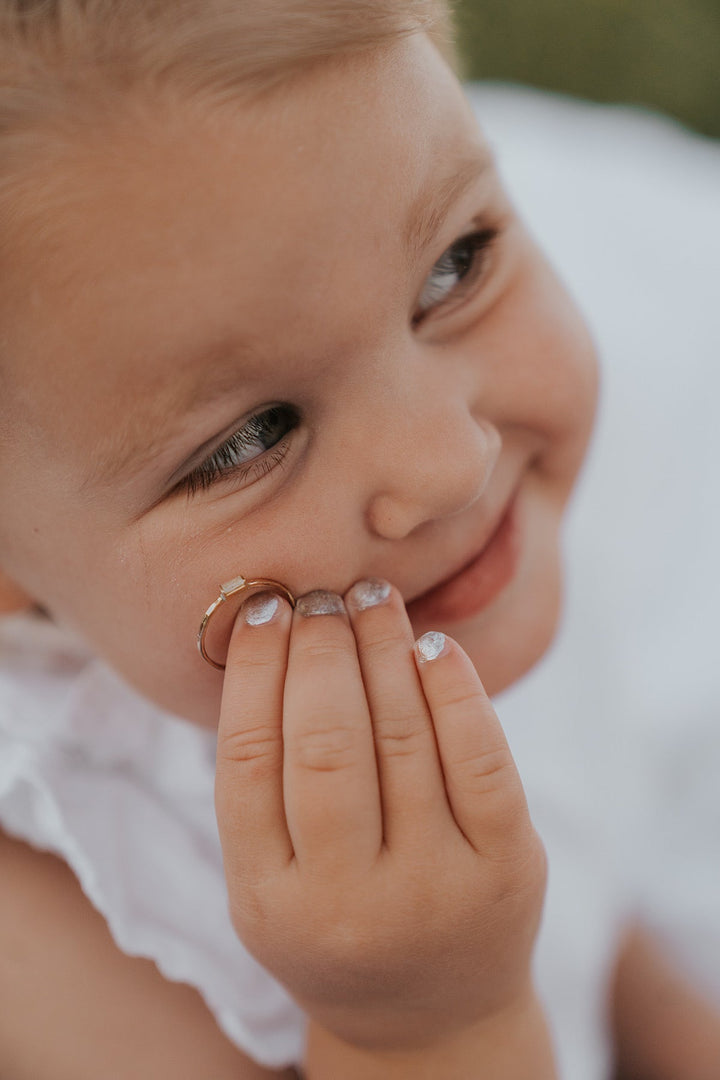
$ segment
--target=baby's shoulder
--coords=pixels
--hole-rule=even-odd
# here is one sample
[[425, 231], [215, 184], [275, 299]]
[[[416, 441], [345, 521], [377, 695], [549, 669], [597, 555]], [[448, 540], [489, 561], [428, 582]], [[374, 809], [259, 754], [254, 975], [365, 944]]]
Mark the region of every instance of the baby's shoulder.
[[93, 1080], [104, 1073], [111, 1057], [116, 1080], [154, 1080], [158, 1077], [193, 1080], [199, 1076], [253, 1080], [275, 1076], [294, 1076], [270, 1071], [254, 1063], [223, 1036], [197, 991], [184, 984], [167, 982], [149, 960], [127, 956], [117, 948], [101, 915], [90, 904], [69, 867], [54, 855], [37, 851], [0, 832], [0, 1019], [0, 1071], [3, 1077], [28, 1076], [46, 1080], [58, 1076], [58, 1062], [62, 1062], [61, 1072], [81, 1080]]

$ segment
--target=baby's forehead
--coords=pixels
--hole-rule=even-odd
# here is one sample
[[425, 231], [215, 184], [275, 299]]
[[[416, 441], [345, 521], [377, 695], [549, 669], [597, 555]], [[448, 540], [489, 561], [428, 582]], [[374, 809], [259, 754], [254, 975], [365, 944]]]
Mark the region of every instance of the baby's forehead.
[[[236, 141], [242, 153], [242, 171], [256, 172], [256, 157], [267, 137], [284, 143], [287, 151], [282, 178], [298, 183], [310, 158], [330, 169], [342, 162], [352, 164], [354, 177], [362, 178], [374, 153], [389, 155], [403, 149], [416, 168], [424, 161], [425, 171], [440, 154], [451, 153], [458, 135], [478, 139], [476, 124], [454, 77], [422, 34], [392, 48], [318, 65], [259, 98], [243, 96], [221, 102], [212, 98], [170, 92], [151, 96], [141, 87], [113, 97], [96, 108], [86, 101], [55, 127], [40, 125], [32, 141], [26, 180], [31, 181], [38, 210], [60, 200], [67, 206], [83, 202], [88, 185], [94, 187], [100, 179], [106, 187], [113, 176], [121, 185], [155, 168], [159, 154], [166, 160], [173, 158], [180, 169], [192, 158], [196, 141], [204, 143], [199, 155], [207, 154], [211, 133], [221, 141]], [[404, 184], [414, 179], [406, 172]]]
[[[380, 69], [362, 83], [330, 72], [302, 93], [296, 88], [262, 103], [234, 108], [178, 103], [170, 114], [144, 105], [105, 129], [94, 128], [87, 138], [54, 143], [54, 169], [29, 175], [6, 246], [13, 256], [0, 301], [6, 312], [17, 378], [47, 402], [72, 398], [103, 409], [108, 396], [127, 398], [125, 382], [136, 378], [146, 394], [172, 377], [176, 357], [231, 349], [239, 356], [238, 326], [259, 366], [293, 362], [298, 340], [319, 365], [329, 341], [336, 356], [369, 339], [376, 327], [366, 316], [371, 307], [379, 321], [386, 290], [402, 272], [409, 241], [422, 245], [458, 192], [488, 170], [488, 152], [464, 110], [458, 87], [429, 57], [436, 81], [431, 91], [413, 58], [401, 79], [396, 67]], [[327, 94], [329, 84], [343, 90], [344, 97]]]
[[[444, 189], [465, 169], [466, 160], [482, 153], [480, 136], [455, 109], [455, 130], [421, 115], [398, 114], [397, 101], [388, 104], [380, 83], [371, 95], [354, 92], [340, 103], [316, 87], [302, 95], [297, 89], [259, 104], [197, 110], [192, 104], [178, 103], [171, 114], [144, 108], [106, 128], [93, 130], [88, 137], [54, 141], [43, 168], [27, 170], [14, 202], [14, 212], [2, 238], [13, 253], [13, 278], [25, 273], [24, 286], [39, 290], [43, 273], [61, 288], [84, 259], [94, 280], [125, 238], [124, 222], [145, 225], [146, 245], [136, 228], [137, 271], [140, 275], [152, 254], [153, 239], [162, 236], [166, 245], [181, 248], [185, 211], [189, 206], [196, 218], [202, 208], [209, 226], [224, 212], [228, 189], [235, 195], [235, 213], [245, 209], [247, 240], [258, 217], [258, 201], [266, 190], [273, 197], [276, 226], [265, 229], [266, 246], [279, 242], [288, 223], [287, 210], [302, 201], [302, 211], [291, 222], [298, 251], [305, 238], [303, 233], [319, 226], [307, 213], [314, 209], [329, 237], [341, 227], [354, 242], [357, 232], [373, 227], [367, 216], [367, 204], [382, 204], [386, 230], [398, 229], [402, 209], [411, 226], [425, 208], [412, 202], [433, 185]], [[333, 218], [333, 209], [340, 209], [341, 220]], [[269, 109], [275, 122], [267, 125]]]

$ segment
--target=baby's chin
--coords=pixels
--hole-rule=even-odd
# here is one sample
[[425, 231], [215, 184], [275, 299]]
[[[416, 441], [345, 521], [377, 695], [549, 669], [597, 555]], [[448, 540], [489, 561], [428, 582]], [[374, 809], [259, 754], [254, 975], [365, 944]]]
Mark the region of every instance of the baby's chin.
[[546, 611], [543, 618], [525, 631], [525, 635], [517, 648], [500, 649], [494, 656], [492, 646], [469, 647], [468, 651], [489, 696], [495, 697], [519, 681], [542, 660], [550, 648], [557, 634], [561, 606], [560, 591], [558, 590], [553, 612]]

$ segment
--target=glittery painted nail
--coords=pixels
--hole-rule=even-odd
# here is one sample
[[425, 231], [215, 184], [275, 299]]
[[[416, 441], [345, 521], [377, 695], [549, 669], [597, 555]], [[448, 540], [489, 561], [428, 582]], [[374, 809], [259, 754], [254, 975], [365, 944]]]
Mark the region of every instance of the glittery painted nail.
[[348, 594], [348, 599], [356, 610], [361, 611], [382, 604], [390, 597], [391, 591], [390, 585], [381, 579], [371, 578], [373, 579], [362, 580], [353, 585]]
[[431, 631], [425, 634], [415, 643], [415, 647], [419, 662], [424, 663], [437, 659], [445, 651], [446, 645], [446, 638], [443, 633]]
[[278, 610], [279, 604], [278, 596], [270, 592], [263, 592], [249, 598], [244, 604], [242, 610], [246, 623], [251, 626], [258, 626], [270, 622]]
[[316, 590], [305, 595], [297, 600], [296, 611], [302, 616], [344, 614], [345, 608], [341, 597], [335, 593], [323, 590]]

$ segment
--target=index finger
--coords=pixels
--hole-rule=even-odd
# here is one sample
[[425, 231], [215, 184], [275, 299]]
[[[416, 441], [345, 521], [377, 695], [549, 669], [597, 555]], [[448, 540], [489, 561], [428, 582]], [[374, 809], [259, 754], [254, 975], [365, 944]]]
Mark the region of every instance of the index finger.
[[226, 874], [236, 867], [245, 875], [261, 877], [271, 869], [288, 865], [294, 854], [285, 816], [283, 796], [283, 744], [282, 727], [283, 699], [292, 611], [285, 599], [273, 593], [260, 593], [244, 603], [234, 625], [227, 660], [218, 733], [215, 800], [219, 831], [225, 857]]

